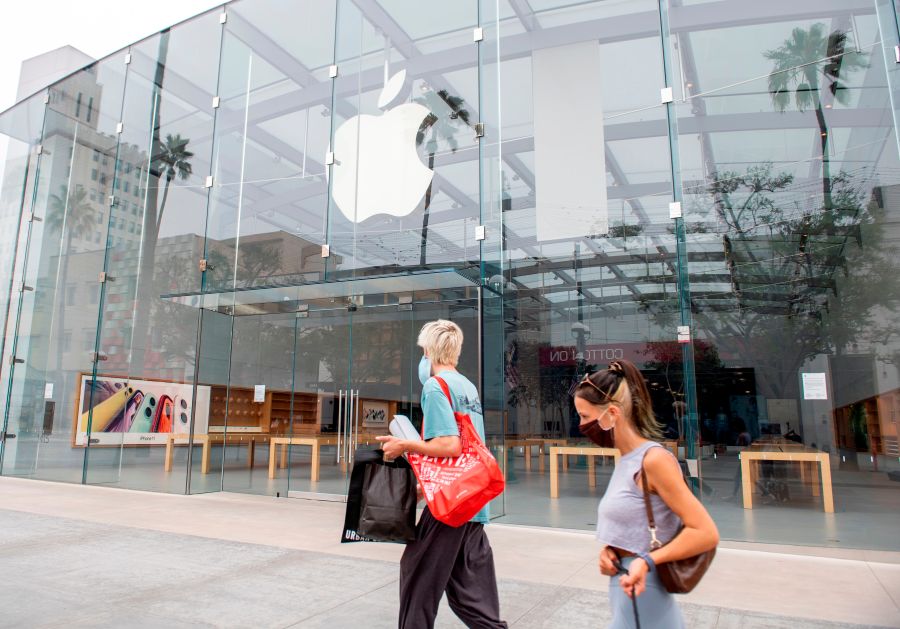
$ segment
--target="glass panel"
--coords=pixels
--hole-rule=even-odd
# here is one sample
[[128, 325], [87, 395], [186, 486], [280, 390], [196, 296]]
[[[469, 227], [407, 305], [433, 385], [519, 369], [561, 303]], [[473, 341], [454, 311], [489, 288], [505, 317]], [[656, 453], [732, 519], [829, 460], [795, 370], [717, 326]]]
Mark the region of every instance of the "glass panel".
[[[486, 437], [493, 452], [505, 474], [509, 474], [505, 436], [507, 431], [508, 419], [505, 379], [505, 350], [504, 289], [510, 276], [504, 262], [504, 211], [508, 209], [509, 194], [503, 185], [501, 96], [500, 92], [502, 61], [497, 55], [502, 25], [497, 3], [479, 3], [480, 23], [484, 29], [484, 40], [479, 46], [479, 106], [486, 133], [479, 143], [480, 179], [480, 224], [485, 227], [485, 239], [481, 242], [480, 305], [478, 350], [480, 354], [479, 376], [484, 415]], [[506, 514], [506, 491], [491, 502], [491, 517], [500, 517]]]
[[332, 147], [335, 161], [329, 169], [331, 195], [328, 215], [329, 269], [337, 275], [441, 265], [475, 265], [479, 252], [475, 228], [479, 224], [478, 159], [475, 125], [478, 121], [477, 49], [471, 36], [477, 23], [477, 3], [471, 0], [448, 4], [439, 10], [440, 17], [421, 11], [420, 4], [406, 0], [381, 5], [341, 2], [336, 53], [339, 75], [335, 82]]
[[[508, 481], [504, 521], [589, 529], [595, 525], [596, 506], [612, 470], [611, 459], [601, 456], [558, 456], [558, 497], [551, 497], [550, 449], [567, 445], [590, 446], [580, 434], [570, 392], [583, 375], [622, 357], [637, 363], [650, 383], [654, 405], [669, 440], [684, 435], [678, 412], [684, 393], [674, 373], [681, 371], [680, 351], [673, 361], [677, 320], [676, 253], [668, 215], [672, 185], [664, 107], [659, 102], [663, 78], [656, 2], [543, 3], [518, 21], [531, 31], [538, 24], [557, 27], [553, 46], [537, 46], [535, 37], [515, 39], [522, 47], [500, 45], [498, 61], [487, 58], [483, 109], [496, 108], [497, 140], [488, 124], [487, 151], [483, 168], [488, 239], [484, 245], [485, 277], [493, 295], [502, 295], [502, 309], [488, 307], [492, 297], [485, 291], [485, 327], [492, 316], [504, 320], [503, 373]], [[491, 225], [500, 220], [503, 258], [491, 271]], [[490, 340], [485, 330], [485, 378], [491, 370]], [[515, 28], [509, 19], [497, 24], [501, 37]], [[490, 88], [493, 75], [499, 75], [500, 99]], [[500, 163], [495, 175], [488, 160]]]
[[[115, 167], [110, 169], [111, 193], [116, 199], [111, 211], [99, 350], [105, 357], [97, 377], [106, 387], [120, 385], [132, 390], [119, 415], [93, 437], [106, 447], [91, 453], [87, 482], [115, 483], [125, 487], [185, 492], [187, 447], [173, 447], [173, 460], [165, 463], [169, 435], [194, 433], [206, 437], [211, 390], [205, 386], [194, 389], [198, 309], [160, 298], [167, 293], [197, 293], [202, 285], [198, 263], [202, 256], [208, 192], [204, 184], [210, 165], [218, 60], [222, 27], [216, 10], [132, 46]], [[161, 476], [165, 466], [173, 470]]]
[[[15, 463], [5, 466], [4, 473], [81, 483], [92, 419], [91, 406], [93, 363], [100, 295], [98, 277], [103, 267], [107, 228], [110, 218], [108, 197], [112, 189], [115, 160], [115, 133], [121, 110], [124, 65], [121, 57], [102, 62], [70, 76], [50, 88], [42, 138], [32, 210], [43, 221], [31, 223], [24, 249], [22, 281], [26, 288], [20, 295], [13, 351], [20, 363], [10, 373], [9, 421], [18, 425]], [[97, 420], [104, 422], [106, 405]]]
[[[874, 6], [847, 11], [822, 8], [821, 13], [798, 21], [751, 4], [735, 2], [727, 25], [695, 24], [684, 11], [677, 39], [683, 100], [678, 106], [682, 166], [697, 342], [697, 378], [706, 494], [726, 499], [707, 501], [724, 537], [769, 542], [896, 549], [897, 487], [887, 475], [898, 468], [895, 410], [898, 398], [896, 319], [898, 278], [892, 242], [900, 209], [894, 191], [898, 185], [896, 130]], [[829, 516], [831, 493], [837, 518]]]
[[[317, 2], [299, 1], [294, 8], [303, 19], [287, 24], [282, 10], [270, 3], [237, 3], [228, 7], [228, 19], [224, 29], [218, 94], [220, 101], [214, 137], [213, 183], [205, 246], [208, 268], [205, 278], [203, 303], [214, 312], [204, 313], [202, 349], [204, 384], [211, 386], [212, 404], [210, 421], [221, 449], [213, 449], [214, 468], [227, 472], [221, 486], [234, 490], [285, 496], [287, 480], [269, 482], [265, 466], [246, 465], [257, 458], [253, 449], [259, 446], [259, 460], [266, 463], [270, 438], [290, 432], [293, 413], [293, 356], [296, 298], [290, 311], [278, 303], [229, 307], [232, 291], [297, 285], [322, 279], [327, 186], [323, 168], [329, 140], [332, 81], [328, 74], [334, 52], [335, 1]], [[265, 385], [264, 403], [253, 402], [255, 385]]]
[[14, 468], [19, 443], [26, 443], [23, 449], [33, 448], [33, 444], [15, 440], [22, 428], [32, 428], [18, 418], [10, 421], [8, 401], [10, 363], [8, 358], [15, 342], [20, 292], [13, 289], [21, 279], [26, 247], [30, 232], [30, 225], [24, 217], [31, 208], [40, 157], [33, 144], [40, 141], [45, 110], [42, 94], [20, 104], [0, 117], [0, 155], [3, 155], [0, 195], [0, 218], [7, 227], [0, 238], [0, 319], [3, 323], [0, 374], [0, 408], [4, 409], [0, 423], [0, 432], [11, 435], [6, 439], [0, 438], [0, 473], [5, 473]]

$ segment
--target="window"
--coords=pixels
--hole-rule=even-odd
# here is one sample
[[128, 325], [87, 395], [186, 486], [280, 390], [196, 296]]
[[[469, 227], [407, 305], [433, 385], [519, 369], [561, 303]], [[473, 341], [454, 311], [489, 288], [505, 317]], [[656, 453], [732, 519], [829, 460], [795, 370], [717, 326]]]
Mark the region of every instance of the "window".
[[140, 197], [140, 190], [139, 186], [135, 186], [133, 192], [135, 197]]
[[89, 100], [87, 113], [86, 118], [87, 122], [91, 122], [93, 105], [93, 98], [92, 96]]
[[128, 181], [124, 181], [123, 184], [123, 190], [125, 193], [129, 192], [129, 183]]
[[89, 351], [94, 349], [95, 343], [96, 333], [94, 329], [86, 328], [83, 331], [83, 338], [82, 349], [85, 351]]
[[93, 152], [93, 161], [95, 162], [99, 162], [99, 151], [96, 149], [94, 149]]
[[132, 171], [132, 164], [130, 163], [126, 163], [125, 166], [125, 172], [126, 174], [130, 174]]
[[92, 169], [91, 175], [91, 179], [94, 181], [97, 181], [98, 179], [98, 170], [96, 169]]
[[76, 118], [80, 116], [81, 108], [82, 97], [82, 93], [80, 92], [79, 92], [76, 99], [75, 112], [75, 116]]
[[[100, 244], [101, 240], [101, 233], [100, 231], [96, 231], [95, 234], [95, 242], [96, 244]], [[95, 303], [97, 302], [92, 302]]]
[[120, 188], [120, 182], [118, 178], [114, 178], [113, 188], [116, 190], [119, 190]]
[[75, 305], [77, 286], [73, 284], [68, 284], [66, 291], [66, 305], [71, 306]]
[[90, 200], [92, 201], [96, 201], [97, 199], [97, 195], [95, 190], [91, 188], [90, 193]]
[[129, 232], [133, 234], [135, 233], [135, 224], [132, 220], [130, 223], [129, 221]]
[[106, 186], [107, 182], [107, 178], [105, 173], [100, 175], [100, 182], [101, 186]]

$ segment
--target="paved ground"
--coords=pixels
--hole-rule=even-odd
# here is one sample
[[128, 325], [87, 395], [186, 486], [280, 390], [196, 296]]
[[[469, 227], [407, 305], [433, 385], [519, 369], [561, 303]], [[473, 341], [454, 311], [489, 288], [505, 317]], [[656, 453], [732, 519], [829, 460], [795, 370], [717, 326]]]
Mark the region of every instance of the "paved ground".
[[[397, 602], [397, 561], [402, 548], [393, 544], [337, 544], [343, 504], [224, 494], [186, 497], [0, 478], [0, 626], [9, 627], [394, 627]], [[900, 564], [894, 554], [853, 559], [788, 553], [783, 549], [750, 550], [723, 547], [707, 580], [681, 604], [689, 627], [780, 628], [875, 626], [900, 627]], [[488, 529], [497, 557], [503, 613], [513, 628], [597, 628], [609, 622], [604, 581], [595, 573], [593, 540], [583, 533], [493, 525]], [[439, 617], [438, 627], [462, 627], [445, 605]]]

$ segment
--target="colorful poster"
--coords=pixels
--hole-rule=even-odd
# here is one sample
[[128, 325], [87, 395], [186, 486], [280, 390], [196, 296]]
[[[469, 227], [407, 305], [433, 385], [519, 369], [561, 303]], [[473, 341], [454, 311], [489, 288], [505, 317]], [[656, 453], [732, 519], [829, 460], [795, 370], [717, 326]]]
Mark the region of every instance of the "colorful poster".
[[[193, 386], [189, 384], [99, 376], [93, 380], [90, 375], [82, 374], [76, 408], [75, 445], [84, 446], [87, 442], [88, 427], [90, 426], [91, 445], [141, 445], [164, 444], [169, 433], [189, 433], [192, 413]], [[193, 409], [195, 434], [207, 433], [211, 387], [199, 385], [196, 392], [196, 405]]]

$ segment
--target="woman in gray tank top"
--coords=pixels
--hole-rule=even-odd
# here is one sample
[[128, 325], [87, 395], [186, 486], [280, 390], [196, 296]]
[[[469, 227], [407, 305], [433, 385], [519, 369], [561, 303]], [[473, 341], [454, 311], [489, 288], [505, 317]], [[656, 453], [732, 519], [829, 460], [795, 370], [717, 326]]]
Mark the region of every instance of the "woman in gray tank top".
[[[677, 460], [669, 451], [652, 440], [661, 438], [660, 426], [654, 416], [648, 390], [642, 374], [632, 363], [623, 360], [612, 363], [607, 369], [585, 376], [574, 391], [574, 403], [579, 415], [581, 433], [599, 445], [608, 447], [611, 443], [620, 450], [621, 456], [598, 508], [597, 538], [602, 545], [599, 557], [600, 573], [610, 577], [610, 604], [613, 616], [611, 629], [635, 628], [631, 597], [637, 596], [641, 627], [673, 629], [684, 627], [682, 616], [673, 595], [666, 591], [656, 572], [656, 565], [689, 557], [714, 548], [719, 543], [718, 531], [710, 516], [685, 483]], [[653, 550], [641, 483], [641, 473], [646, 474], [651, 494], [651, 504], [657, 527], [657, 538], [664, 545]], [[628, 572], [619, 576], [618, 563]]]

